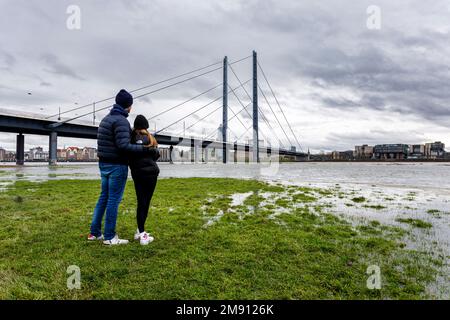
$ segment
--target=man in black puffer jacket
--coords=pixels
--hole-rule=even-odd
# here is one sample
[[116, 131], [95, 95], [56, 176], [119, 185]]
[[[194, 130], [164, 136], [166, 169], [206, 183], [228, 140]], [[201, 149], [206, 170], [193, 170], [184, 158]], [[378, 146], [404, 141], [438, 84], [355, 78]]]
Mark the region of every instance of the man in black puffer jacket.
[[[130, 143], [130, 138], [131, 128], [127, 119], [133, 103], [133, 97], [126, 90], [122, 89], [116, 96], [116, 103], [108, 115], [103, 118], [99, 126], [97, 135], [98, 147], [99, 166], [101, 175], [101, 193], [94, 211], [90, 233], [87, 240], [104, 240], [103, 243], [108, 245], [125, 244], [129, 241], [119, 239], [115, 232], [115, 228], [117, 219], [118, 207], [121, 202], [127, 179], [128, 173], [128, 159], [130, 155], [138, 153], [142, 154], [147, 153], [154, 154], [156, 149], [140, 145], [134, 145]], [[106, 209], [106, 213], [104, 234], [102, 237], [101, 230], [102, 220]]]

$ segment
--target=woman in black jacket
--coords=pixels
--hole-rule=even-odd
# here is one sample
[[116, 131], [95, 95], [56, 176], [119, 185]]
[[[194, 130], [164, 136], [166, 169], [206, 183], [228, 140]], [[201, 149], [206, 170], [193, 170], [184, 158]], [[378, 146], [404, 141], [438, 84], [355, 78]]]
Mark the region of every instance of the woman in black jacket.
[[135, 120], [131, 136], [131, 144], [142, 145], [147, 147], [154, 148], [156, 152], [143, 154], [132, 154], [129, 161], [132, 177], [134, 182], [137, 199], [137, 215], [136, 213], [138, 229], [134, 237], [136, 240], [140, 240], [140, 245], [147, 245], [155, 239], [145, 231], [145, 221], [146, 221], [150, 204], [156, 185], [159, 172], [159, 168], [156, 162], [160, 155], [159, 153], [157, 141], [148, 131], [149, 124], [146, 118], [142, 115], [138, 115]]

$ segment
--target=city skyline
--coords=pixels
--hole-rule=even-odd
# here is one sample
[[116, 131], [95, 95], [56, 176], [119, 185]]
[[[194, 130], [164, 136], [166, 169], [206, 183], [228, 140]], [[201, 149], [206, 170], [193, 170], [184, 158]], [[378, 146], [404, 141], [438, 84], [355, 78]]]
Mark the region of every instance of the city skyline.
[[[405, 158], [393, 158], [401, 160], [406, 158], [411, 159], [450, 159], [450, 153], [445, 150], [445, 144], [440, 141], [435, 141], [422, 144], [405, 144], [401, 143], [393, 144], [381, 144], [371, 145], [365, 144], [359, 145], [355, 145], [352, 150], [346, 150], [320, 151], [312, 154], [308, 148], [307, 153], [313, 155], [327, 155], [333, 160], [350, 160], [349, 157], [354, 160], [356, 159], [363, 160], [383, 159], [383, 156], [379, 155], [375, 157], [376, 154], [382, 152], [374, 150], [377, 148], [401, 148], [405, 151], [387, 151], [384, 153], [404, 153]], [[64, 146], [57, 149], [57, 159], [61, 160], [61, 153], [65, 153], [71, 150], [80, 150], [84, 153], [86, 149], [92, 157], [86, 160], [97, 159], [96, 153], [98, 148], [86, 146]], [[48, 160], [49, 149], [41, 146], [36, 146], [25, 151], [25, 160], [29, 161], [29, 154], [33, 153], [37, 150], [43, 154], [45, 154], [45, 158], [38, 158], [38, 160]], [[5, 152], [9, 153], [10, 161], [14, 161], [10, 154], [15, 154], [15, 150], [9, 150], [0, 146], [0, 161], [5, 160]], [[173, 148], [177, 152], [188, 152], [192, 148], [185, 146]], [[162, 150], [169, 150], [168, 146], [159, 148]], [[80, 160], [75, 153], [75, 159]], [[261, 140], [261, 145], [264, 145], [264, 141]], [[90, 150], [95, 150], [92, 154]], [[216, 148], [208, 148], [212, 150]], [[63, 157], [66, 158], [65, 154]], [[388, 157], [384, 159], [389, 159]]]

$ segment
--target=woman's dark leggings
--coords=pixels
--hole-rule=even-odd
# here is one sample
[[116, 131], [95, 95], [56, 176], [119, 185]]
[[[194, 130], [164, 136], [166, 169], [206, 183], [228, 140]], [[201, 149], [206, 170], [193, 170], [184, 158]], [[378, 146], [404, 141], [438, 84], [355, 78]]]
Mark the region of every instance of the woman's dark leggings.
[[146, 221], [150, 204], [156, 186], [157, 180], [157, 176], [153, 177], [141, 178], [134, 179], [134, 182], [137, 199], [137, 216], [136, 214], [137, 220], [138, 228], [141, 233], [145, 230], [145, 221]]

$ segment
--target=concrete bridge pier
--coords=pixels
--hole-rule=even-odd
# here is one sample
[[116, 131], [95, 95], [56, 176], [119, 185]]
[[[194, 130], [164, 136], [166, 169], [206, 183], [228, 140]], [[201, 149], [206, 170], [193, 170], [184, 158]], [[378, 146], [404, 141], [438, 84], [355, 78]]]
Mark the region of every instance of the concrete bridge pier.
[[49, 165], [56, 165], [57, 163], [57, 132], [54, 131], [50, 133], [49, 138]]
[[195, 161], [195, 141], [193, 137], [191, 137], [190, 146], [190, 153], [191, 163], [194, 163]]
[[199, 163], [200, 159], [200, 143], [202, 142], [198, 141], [192, 137], [191, 138], [190, 147], [190, 151], [191, 163]]
[[200, 161], [200, 147], [198, 143], [195, 143], [194, 146], [194, 161], [195, 163], [199, 163]]
[[249, 144], [245, 144], [244, 148], [245, 156], [245, 163], [249, 163], [250, 162], [249, 151]]
[[24, 165], [24, 154], [25, 156], [24, 147], [24, 136], [21, 132], [18, 136], [17, 134], [16, 147], [16, 164], [19, 165]]

